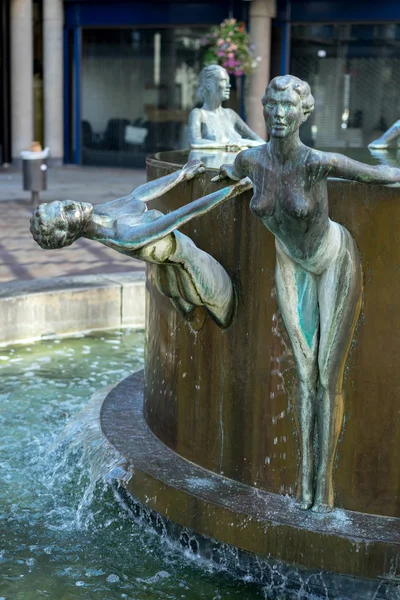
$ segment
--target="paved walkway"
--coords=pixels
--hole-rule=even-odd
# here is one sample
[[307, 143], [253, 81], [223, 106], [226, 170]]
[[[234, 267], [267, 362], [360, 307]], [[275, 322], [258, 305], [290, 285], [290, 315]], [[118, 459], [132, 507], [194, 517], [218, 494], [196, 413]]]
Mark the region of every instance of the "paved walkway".
[[[144, 269], [143, 263], [124, 256], [96, 242], [82, 239], [75, 242], [72, 246], [58, 250], [43, 250], [34, 241], [29, 230], [29, 221], [34, 207], [31, 203], [30, 192], [22, 191], [22, 179], [21, 172], [13, 169], [0, 168], [0, 282], [75, 275], [124, 272]], [[40, 194], [40, 201], [46, 202], [54, 200], [71, 199], [90, 202], [95, 204], [123, 196], [146, 180], [145, 170], [65, 166], [58, 168], [48, 168], [48, 190]]]

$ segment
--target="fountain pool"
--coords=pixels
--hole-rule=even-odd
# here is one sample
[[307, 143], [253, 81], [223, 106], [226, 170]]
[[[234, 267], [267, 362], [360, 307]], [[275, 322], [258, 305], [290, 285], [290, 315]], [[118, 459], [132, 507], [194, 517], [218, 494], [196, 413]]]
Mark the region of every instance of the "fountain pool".
[[0, 528], [0, 600], [36, 600], [47, 597], [52, 600], [99, 599], [159, 600], [166, 599], [266, 599], [266, 591], [250, 582], [232, 580], [227, 574], [190, 553], [185, 554], [142, 522], [132, 519], [115, 500], [111, 485], [104, 480], [112, 480], [112, 474], [121, 475], [117, 455], [101, 444], [94, 415], [99, 409], [94, 392], [114, 383], [143, 366], [144, 333], [136, 329], [92, 333], [88, 335], [0, 348]]

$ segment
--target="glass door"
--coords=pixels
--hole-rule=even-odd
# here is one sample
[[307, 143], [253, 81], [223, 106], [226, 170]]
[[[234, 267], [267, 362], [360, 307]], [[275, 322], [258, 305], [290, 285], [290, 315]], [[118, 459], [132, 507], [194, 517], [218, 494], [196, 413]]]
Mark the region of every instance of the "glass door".
[[146, 156], [154, 152], [187, 147], [187, 124], [189, 112], [196, 104], [197, 77], [202, 67], [201, 55], [202, 50], [200, 41], [204, 34], [204, 28], [197, 27], [161, 28], [82, 29], [81, 98], [81, 155], [83, 164], [134, 167], [144, 167]]

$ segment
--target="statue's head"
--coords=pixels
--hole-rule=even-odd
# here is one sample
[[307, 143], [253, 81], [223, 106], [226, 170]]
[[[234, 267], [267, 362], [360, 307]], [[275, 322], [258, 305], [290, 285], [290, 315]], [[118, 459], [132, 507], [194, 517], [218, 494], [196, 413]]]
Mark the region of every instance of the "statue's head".
[[306, 121], [308, 117], [314, 109], [315, 102], [308, 83], [292, 75], [287, 75], [273, 78], [266, 89], [265, 94], [262, 99], [262, 104], [264, 108], [264, 116], [268, 132], [272, 137], [285, 138], [298, 129], [302, 123]]
[[198, 102], [204, 103], [208, 98], [222, 102], [229, 99], [231, 86], [230, 83], [229, 76], [225, 68], [218, 65], [209, 65], [202, 69], [199, 78], [199, 87], [197, 92]]
[[65, 247], [70, 245], [77, 239], [82, 236], [91, 214], [93, 210], [93, 206], [89, 203], [80, 202], [76, 202], [69, 200], [63, 201], [54, 201], [50, 203], [43, 203], [36, 208], [31, 218], [30, 225], [30, 230], [36, 242], [44, 249], [55, 249]]

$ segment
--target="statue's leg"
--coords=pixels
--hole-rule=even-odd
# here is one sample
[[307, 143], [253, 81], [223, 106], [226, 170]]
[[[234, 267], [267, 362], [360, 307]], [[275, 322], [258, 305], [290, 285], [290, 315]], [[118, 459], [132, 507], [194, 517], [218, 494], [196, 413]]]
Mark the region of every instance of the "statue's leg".
[[319, 323], [316, 280], [314, 276], [303, 269], [277, 248], [276, 282], [278, 303], [291, 343], [296, 364], [297, 375], [295, 405], [295, 416], [300, 439], [300, 448], [301, 456], [297, 495], [297, 504], [299, 508], [306, 510], [312, 506], [314, 497], [313, 488], [314, 471], [313, 462], [313, 439], [314, 435], [317, 370], [318, 337]]
[[190, 320], [197, 307], [183, 299], [180, 288], [178, 275], [173, 265], [155, 264], [153, 268], [154, 281], [159, 292], [163, 295], [169, 298], [171, 302], [178, 311], [186, 320]]
[[332, 475], [334, 457], [342, 426], [344, 408], [342, 391], [344, 370], [351, 343], [360, 312], [362, 299], [362, 272], [360, 256], [354, 241], [347, 230], [340, 226], [340, 251], [335, 260], [321, 276], [318, 283], [318, 297], [320, 309], [320, 337], [318, 361], [319, 373], [317, 404], [317, 416], [319, 439], [319, 461], [315, 499], [313, 508], [314, 512], [329, 512], [334, 507], [334, 495]]
[[176, 249], [176, 241], [174, 233], [170, 233], [160, 240], [151, 243], [139, 249], [133, 256], [153, 265], [152, 275], [156, 286], [159, 292], [170, 299], [173, 305], [186, 320], [191, 320], [192, 316], [196, 309], [196, 305], [188, 301], [184, 298], [179, 277], [179, 272], [175, 265], [169, 261], [170, 255], [174, 253]]
[[197, 247], [191, 239], [180, 232], [174, 231], [176, 245], [174, 251], [169, 255], [168, 262], [174, 266], [179, 283], [179, 287], [182, 297], [188, 302], [196, 306], [203, 306], [218, 325], [224, 328], [228, 327], [232, 321], [234, 310], [234, 291], [231, 279], [221, 264], [210, 255]]
[[176, 231], [155, 242], [149, 244], [138, 251], [136, 256], [146, 261], [158, 264], [156, 283], [160, 292], [172, 299], [174, 304], [185, 318], [190, 319], [195, 307], [204, 307], [207, 312], [220, 327], [225, 328], [229, 326], [233, 317], [235, 300], [232, 282], [229, 276], [220, 263], [207, 253], [197, 247], [191, 239], [177, 230]]

